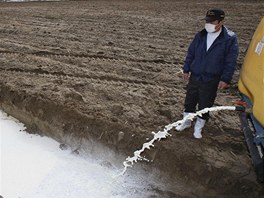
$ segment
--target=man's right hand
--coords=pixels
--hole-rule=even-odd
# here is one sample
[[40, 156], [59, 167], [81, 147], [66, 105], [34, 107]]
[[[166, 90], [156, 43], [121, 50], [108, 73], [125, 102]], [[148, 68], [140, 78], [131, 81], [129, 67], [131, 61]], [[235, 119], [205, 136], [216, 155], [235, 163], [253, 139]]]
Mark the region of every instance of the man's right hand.
[[183, 73], [183, 75], [182, 76], [184, 81], [188, 81], [189, 79], [189, 73]]

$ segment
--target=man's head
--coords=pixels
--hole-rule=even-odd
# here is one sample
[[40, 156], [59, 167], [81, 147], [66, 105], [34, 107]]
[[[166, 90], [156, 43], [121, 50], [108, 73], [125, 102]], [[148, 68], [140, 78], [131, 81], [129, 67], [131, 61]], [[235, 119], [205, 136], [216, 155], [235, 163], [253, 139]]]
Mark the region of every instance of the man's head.
[[204, 18], [206, 22], [205, 27], [205, 28], [207, 31], [208, 32], [216, 32], [220, 30], [222, 25], [223, 25], [224, 21], [223, 21], [225, 17], [225, 14], [223, 10], [216, 8], [215, 9], [211, 9], [206, 12], [206, 17]]

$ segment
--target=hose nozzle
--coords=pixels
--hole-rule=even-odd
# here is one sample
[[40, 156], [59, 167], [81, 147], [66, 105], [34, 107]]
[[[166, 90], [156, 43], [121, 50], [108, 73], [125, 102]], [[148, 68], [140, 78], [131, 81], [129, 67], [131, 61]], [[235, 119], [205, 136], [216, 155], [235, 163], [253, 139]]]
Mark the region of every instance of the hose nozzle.
[[247, 103], [243, 101], [236, 101], [232, 102], [236, 105], [237, 105], [235, 110], [241, 112], [252, 113], [252, 108], [247, 106]]

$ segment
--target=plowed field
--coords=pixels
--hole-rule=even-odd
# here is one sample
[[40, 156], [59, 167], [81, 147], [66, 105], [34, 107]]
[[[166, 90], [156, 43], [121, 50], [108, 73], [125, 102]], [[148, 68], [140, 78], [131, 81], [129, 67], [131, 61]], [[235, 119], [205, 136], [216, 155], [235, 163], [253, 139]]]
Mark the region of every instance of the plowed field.
[[[238, 34], [240, 53], [238, 61], [238, 70], [229, 89], [219, 92], [216, 105], [232, 105], [232, 101], [239, 99], [237, 84], [239, 72], [246, 50], [254, 31], [264, 14], [264, 5], [262, 1], [225, 0], [221, 1], [171, 0], [101, 1], [42, 2], [20, 3], [0, 3], [0, 108], [27, 124], [29, 130], [49, 136], [78, 149], [85, 149], [97, 155], [95, 144], [101, 144], [118, 155], [131, 156], [147, 139], [152, 137], [151, 131], [160, 131], [164, 126], [181, 118], [186, 85], [182, 81], [180, 73], [189, 44], [196, 33], [202, 29], [204, 24], [203, 18], [208, 8], [221, 7], [226, 11], [226, 26]], [[149, 171], [154, 167], [160, 170], [162, 176], [171, 179], [169, 186], [177, 185], [177, 180], [184, 181], [189, 197], [233, 197], [260, 197], [264, 189], [255, 182], [255, 176], [240, 127], [237, 112], [214, 112], [205, 128], [202, 140], [195, 140], [192, 136], [192, 128], [180, 133], [172, 131], [173, 136], [163, 141], [146, 153], [146, 157], [153, 160], [152, 164], [139, 162], [138, 166], [142, 166]], [[169, 192], [164, 189], [155, 189], [164, 197], [178, 197], [187, 195], [171, 188]]]

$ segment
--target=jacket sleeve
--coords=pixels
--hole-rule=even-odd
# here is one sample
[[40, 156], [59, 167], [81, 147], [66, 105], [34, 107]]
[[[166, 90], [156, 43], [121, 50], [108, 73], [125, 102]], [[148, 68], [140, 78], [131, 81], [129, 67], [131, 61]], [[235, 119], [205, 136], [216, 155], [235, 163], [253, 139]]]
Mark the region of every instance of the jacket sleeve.
[[237, 39], [237, 36], [234, 34], [235, 35], [231, 36], [229, 45], [227, 46], [225, 60], [225, 64], [223, 72], [221, 77], [221, 81], [223, 81], [229, 84], [232, 79], [234, 72], [236, 69], [236, 64], [239, 51]]
[[183, 68], [183, 72], [185, 73], [189, 73], [190, 71], [190, 67], [194, 59], [195, 55], [195, 45], [197, 44], [195, 44], [197, 41], [197, 33], [195, 37], [196, 38], [194, 38], [189, 47], [187, 52], [187, 56], [186, 56]]

